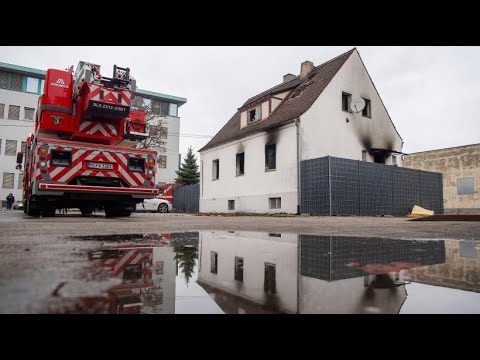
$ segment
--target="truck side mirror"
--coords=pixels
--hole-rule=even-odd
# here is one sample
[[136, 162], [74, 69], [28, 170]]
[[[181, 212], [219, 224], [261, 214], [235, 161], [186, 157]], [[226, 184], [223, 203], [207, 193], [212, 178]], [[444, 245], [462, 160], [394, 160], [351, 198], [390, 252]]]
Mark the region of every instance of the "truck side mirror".
[[17, 155], [16, 163], [17, 162], [16, 168], [17, 170], [21, 170], [23, 161], [23, 152], [18, 152]]

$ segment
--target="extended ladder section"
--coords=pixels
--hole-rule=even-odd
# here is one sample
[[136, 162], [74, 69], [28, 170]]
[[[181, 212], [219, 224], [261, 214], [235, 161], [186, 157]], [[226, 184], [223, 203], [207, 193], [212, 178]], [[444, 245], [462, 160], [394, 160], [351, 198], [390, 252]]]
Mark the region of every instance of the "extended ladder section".
[[112, 78], [103, 77], [100, 73], [100, 65], [80, 61], [74, 76], [70, 72], [53, 69], [47, 71], [43, 95], [40, 97], [35, 122], [35, 132], [45, 137], [113, 145], [133, 141], [143, 140], [149, 136], [145, 118], [146, 113], [138, 110], [131, 110], [131, 100], [135, 97], [136, 81], [131, 77], [129, 68], [114, 67]]

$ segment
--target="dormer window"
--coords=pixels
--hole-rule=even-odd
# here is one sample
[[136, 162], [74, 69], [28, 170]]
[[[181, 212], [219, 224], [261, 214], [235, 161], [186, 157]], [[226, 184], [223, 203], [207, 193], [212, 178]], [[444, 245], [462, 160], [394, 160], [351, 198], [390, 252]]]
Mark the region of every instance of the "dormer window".
[[251, 123], [260, 120], [262, 116], [261, 113], [261, 105], [258, 106], [250, 110], [249, 109], [247, 113], [248, 119], [248, 123]]

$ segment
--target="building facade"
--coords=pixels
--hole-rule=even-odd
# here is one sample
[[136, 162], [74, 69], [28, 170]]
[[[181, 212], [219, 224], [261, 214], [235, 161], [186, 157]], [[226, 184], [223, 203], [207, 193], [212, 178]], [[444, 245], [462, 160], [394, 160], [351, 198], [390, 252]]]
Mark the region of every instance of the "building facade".
[[[401, 166], [401, 155], [403, 143], [356, 49], [352, 50], [316, 67], [309, 61], [302, 63], [299, 76], [288, 74], [284, 76], [282, 83], [247, 100], [212, 140], [200, 150], [201, 167], [200, 212], [219, 212], [298, 213], [300, 208], [301, 196], [300, 164], [304, 161], [330, 156], [347, 159], [379, 163], [387, 165]], [[352, 110], [352, 103], [362, 102], [362, 98], [365, 105], [359, 112]]]
[[414, 153], [405, 156], [404, 163], [405, 167], [442, 173], [443, 179], [443, 191], [444, 213], [467, 214], [480, 214], [480, 194], [479, 190], [480, 182], [480, 144], [473, 144], [464, 146]]
[[[33, 121], [39, 96], [43, 93], [43, 86], [46, 72], [42, 70], [4, 63], [0, 63], [0, 195], [0, 199], [4, 207], [8, 193], [12, 193], [17, 201], [22, 201], [22, 170], [16, 170], [16, 154], [23, 149], [27, 136], [33, 132], [34, 125]], [[165, 152], [161, 153], [156, 178], [157, 182], [169, 183], [174, 181], [179, 165], [179, 146], [180, 118], [177, 109], [186, 102], [185, 98], [138, 89], [136, 97], [152, 103], [152, 109], [157, 118], [161, 118], [165, 143]]]

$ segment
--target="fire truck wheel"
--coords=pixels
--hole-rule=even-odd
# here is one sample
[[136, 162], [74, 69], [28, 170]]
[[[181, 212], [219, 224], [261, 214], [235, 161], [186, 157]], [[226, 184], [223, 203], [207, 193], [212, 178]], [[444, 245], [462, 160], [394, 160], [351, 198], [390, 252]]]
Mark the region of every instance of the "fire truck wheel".
[[53, 217], [55, 214], [55, 208], [43, 208], [42, 211], [42, 216], [45, 217]]
[[90, 208], [80, 208], [80, 213], [81, 211], [82, 216], [87, 216], [91, 215], [94, 209]]
[[132, 211], [132, 209], [130, 208], [117, 208], [105, 207], [105, 211], [106, 217], [127, 217], [131, 215]]
[[168, 205], [164, 203], [161, 203], [158, 207], [158, 212], [161, 213], [167, 213], [168, 211]]
[[28, 199], [27, 202], [26, 206], [27, 212], [26, 210], [27, 215], [35, 217], [39, 217], [41, 213], [42, 212], [38, 209], [32, 209], [31, 203]]

